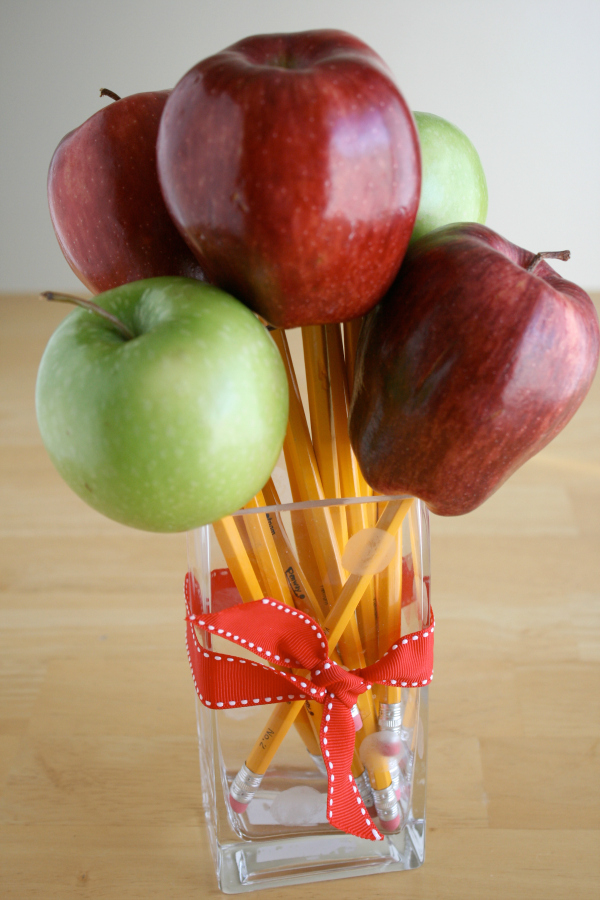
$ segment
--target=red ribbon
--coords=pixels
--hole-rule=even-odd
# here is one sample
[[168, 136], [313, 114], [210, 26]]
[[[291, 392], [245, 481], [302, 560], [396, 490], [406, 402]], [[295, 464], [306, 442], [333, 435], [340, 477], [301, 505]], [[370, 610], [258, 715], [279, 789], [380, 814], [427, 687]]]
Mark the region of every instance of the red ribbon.
[[[215, 613], [198, 614], [192, 613], [192, 580], [188, 572], [185, 583], [188, 656], [198, 697], [204, 705], [212, 709], [235, 708], [309, 699], [325, 704], [319, 740], [328, 775], [327, 814], [330, 823], [345, 832], [371, 840], [382, 839], [365, 808], [351, 773], [355, 728], [350, 711], [358, 696], [376, 683], [391, 686], [421, 687], [430, 683], [433, 673], [433, 614], [427, 627], [402, 637], [374, 664], [349, 672], [329, 659], [326, 636], [318, 622], [294, 608], [268, 598], [234, 606]], [[224, 638], [245, 648], [274, 665], [310, 671], [310, 676], [301, 677], [240, 657], [211, 651], [201, 646], [194, 631], [196, 627]]]

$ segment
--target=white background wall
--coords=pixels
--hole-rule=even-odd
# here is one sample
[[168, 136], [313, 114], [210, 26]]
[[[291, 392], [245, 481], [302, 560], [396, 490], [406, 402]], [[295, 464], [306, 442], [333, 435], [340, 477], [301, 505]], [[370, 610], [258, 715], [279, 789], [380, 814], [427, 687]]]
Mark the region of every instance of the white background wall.
[[560, 273], [590, 290], [600, 290], [600, 0], [327, 0], [41, 0], [0, 0], [0, 290], [78, 289], [79, 283], [63, 259], [53, 234], [46, 203], [46, 175], [50, 158], [61, 137], [111, 100], [99, 99], [99, 88], [108, 87], [120, 94], [171, 87], [195, 62], [250, 34], [334, 26], [352, 32], [370, 44], [389, 64], [411, 108], [438, 113], [464, 129], [479, 150], [488, 179], [490, 198], [488, 224], [507, 238], [531, 250], [570, 248], [573, 260], [555, 264]]

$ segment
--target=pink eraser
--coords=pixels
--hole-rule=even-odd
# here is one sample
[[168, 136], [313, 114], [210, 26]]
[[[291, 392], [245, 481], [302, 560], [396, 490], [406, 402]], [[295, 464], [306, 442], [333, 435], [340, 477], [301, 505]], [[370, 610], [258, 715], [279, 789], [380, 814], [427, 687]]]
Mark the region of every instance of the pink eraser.
[[373, 804], [373, 806], [367, 806], [365, 807], [371, 819], [375, 819], [378, 816], [376, 808]]
[[395, 818], [388, 821], [380, 820], [379, 824], [380, 830], [385, 832], [390, 833], [397, 831], [400, 825], [401, 817], [399, 813]]
[[237, 813], [241, 814], [245, 812], [249, 804], [240, 802], [233, 797], [231, 793], [229, 795], [229, 803], [232, 810]]
[[354, 724], [355, 731], [360, 731], [363, 726], [362, 719], [359, 712], [355, 711], [352, 716]]
[[399, 786], [395, 789], [395, 793], [398, 800], [408, 799], [410, 795], [410, 785], [402, 781]]
[[386, 757], [397, 756], [399, 755], [403, 747], [400, 735], [392, 731], [379, 731], [377, 734], [377, 742], [379, 751]]

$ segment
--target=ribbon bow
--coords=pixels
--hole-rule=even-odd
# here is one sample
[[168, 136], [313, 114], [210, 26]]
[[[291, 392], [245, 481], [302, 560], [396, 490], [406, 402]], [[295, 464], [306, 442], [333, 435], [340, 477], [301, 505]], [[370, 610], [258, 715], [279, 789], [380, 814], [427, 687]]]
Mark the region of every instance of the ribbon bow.
[[[370, 819], [350, 770], [353, 758], [355, 728], [350, 711], [358, 696], [376, 683], [391, 686], [425, 686], [431, 681], [433, 670], [433, 615], [429, 626], [401, 638], [375, 663], [364, 668], [348, 671], [329, 659], [327, 639], [319, 623], [309, 616], [289, 606], [268, 598], [234, 606], [215, 613], [193, 614], [191, 604], [192, 580], [188, 573], [185, 584], [188, 655], [198, 697], [205, 706], [216, 709], [244, 707], [309, 699], [324, 704], [319, 744], [328, 770], [327, 813], [329, 823], [347, 833], [372, 840], [383, 839]], [[216, 653], [200, 646], [194, 627], [225, 638], [273, 664], [267, 665], [224, 653]], [[272, 665], [309, 671], [305, 677], [276, 669]]]

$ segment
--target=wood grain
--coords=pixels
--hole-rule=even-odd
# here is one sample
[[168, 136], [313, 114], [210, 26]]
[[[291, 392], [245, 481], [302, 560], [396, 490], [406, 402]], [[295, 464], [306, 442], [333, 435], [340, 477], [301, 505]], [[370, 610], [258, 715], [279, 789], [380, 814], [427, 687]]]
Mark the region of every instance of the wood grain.
[[[193, 691], [184, 645], [182, 582], [186, 564], [185, 537], [143, 534], [116, 525], [86, 507], [62, 482], [49, 462], [38, 436], [33, 399], [37, 366], [48, 337], [67, 311], [26, 296], [5, 296], [0, 299], [0, 895], [5, 900], [92, 898], [190, 900], [219, 897], [201, 813]], [[600, 892], [600, 389], [597, 380], [581, 411], [553, 444], [522, 468], [499, 493], [471, 515], [453, 520], [432, 518], [433, 603], [437, 622], [435, 679], [431, 691], [427, 859], [415, 872], [373, 876], [335, 883], [346, 898], [456, 898], [597, 899]], [[328, 898], [331, 884], [268, 891], [271, 898]]]

